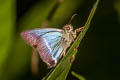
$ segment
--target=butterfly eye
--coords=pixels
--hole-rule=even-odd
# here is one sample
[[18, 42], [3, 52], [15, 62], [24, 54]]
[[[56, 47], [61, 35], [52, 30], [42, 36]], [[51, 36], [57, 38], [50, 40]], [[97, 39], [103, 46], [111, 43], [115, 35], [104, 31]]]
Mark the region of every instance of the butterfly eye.
[[69, 25], [67, 28], [66, 26], [66, 30], [69, 31], [70, 29]]
[[63, 28], [65, 31], [69, 33], [70, 32], [74, 29], [73, 28], [71, 25], [65, 25]]

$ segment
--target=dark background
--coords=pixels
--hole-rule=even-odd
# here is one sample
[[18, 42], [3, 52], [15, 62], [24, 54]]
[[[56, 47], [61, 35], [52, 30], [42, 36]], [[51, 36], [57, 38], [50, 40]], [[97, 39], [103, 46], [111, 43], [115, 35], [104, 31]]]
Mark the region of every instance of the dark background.
[[[120, 1], [118, 0], [100, 0], [100, 1], [90, 27], [81, 44], [80, 45], [78, 53], [67, 78], [67, 80], [79, 80], [71, 74], [71, 71], [73, 71], [80, 75], [81, 75], [87, 80], [119, 80], [120, 78], [120, 61], [120, 50], [119, 52], [120, 46]], [[68, 10], [59, 13], [61, 5], [64, 4], [64, 1], [61, 3], [56, 2], [54, 6], [49, 11], [49, 13], [45, 10], [51, 6], [47, 3], [46, 7], [43, 7], [44, 3], [48, 1], [52, 2], [52, 0], [17, 0], [15, 3], [17, 4], [13, 7], [16, 7], [15, 12], [16, 14], [13, 32], [12, 43], [10, 48], [8, 51], [8, 55], [6, 60], [4, 64], [4, 68], [1, 68], [5, 77], [6, 80], [35, 80], [34, 76], [32, 76], [31, 67], [30, 69], [32, 51], [30, 47], [28, 47], [20, 37], [20, 32], [25, 30], [27, 29], [31, 29], [37, 27], [41, 27], [41, 26], [47, 19], [49, 22], [50, 27], [61, 28], [66, 24], [67, 24], [69, 20], [74, 13], [75, 13], [79, 14], [73, 19], [72, 24], [75, 30], [78, 27], [83, 26], [86, 21], [92, 7], [96, 0], [80, 0], [81, 2], [75, 7], [71, 4]], [[39, 74], [38, 74], [40, 79], [48, 73], [49, 71], [44, 63], [41, 63], [41, 60], [39, 59], [40, 63], [39, 64]], [[41, 20], [41, 18], [39, 21], [39, 16], [44, 16], [47, 15], [46, 19]], [[32, 8], [38, 4], [40, 3], [39, 7], [35, 7], [37, 8], [37, 12], [34, 13], [35, 8]], [[54, 14], [56, 17], [56, 14], [60, 16], [60, 19], [57, 15], [58, 18], [54, 17]], [[39, 14], [43, 14], [40, 12], [44, 12], [45, 11], [44, 15], [37, 15]], [[67, 0], [65, 0], [66, 4], [63, 8], [67, 5]], [[35, 13], [39, 13], [35, 16], [31, 17], [33, 15], [35, 15]], [[75, 8], [71, 9], [72, 5]], [[1, 80], [5, 78], [4, 77], [2, 78], [1, 76]], [[78, 0], [74, 0], [76, 1], [80, 2]], [[41, 8], [39, 9], [42, 5], [42, 10]], [[53, 0], [54, 3], [55, 0]]]

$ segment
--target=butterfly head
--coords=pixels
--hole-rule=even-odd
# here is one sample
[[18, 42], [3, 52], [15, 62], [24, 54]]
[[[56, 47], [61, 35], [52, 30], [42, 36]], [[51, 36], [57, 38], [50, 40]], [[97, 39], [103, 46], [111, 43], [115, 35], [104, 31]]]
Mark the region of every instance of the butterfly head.
[[73, 32], [73, 26], [69, 24], [70, 25], [65, 25], [63, 28], [65, 32], [70, 33], [72, 30]]

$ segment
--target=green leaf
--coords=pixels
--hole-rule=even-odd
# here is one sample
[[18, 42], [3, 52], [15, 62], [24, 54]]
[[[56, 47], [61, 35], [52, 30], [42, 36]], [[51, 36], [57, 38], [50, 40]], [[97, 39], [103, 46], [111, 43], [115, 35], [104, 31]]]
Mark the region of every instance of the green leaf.
[[[97, 1], [93, 7], [89, 16], [84, 26], [84, 28], [81, 33], [80, 33], [75, 41], [70, 48], [66, 54], [66, 56], [62, 58], [62, 59], [51, 73], [48, 77], [47, 80], [53, 80], [58, 79], [59, 76], [62, 75], [62, 74], [64, 71], [65, 70], [70, 67], [66, 67], [69, 66], [70, 62], [69, 64], [70, 60], [71, 56], [72, 57], [74, 49], [78, 46], [85, 35], [90, 25], [92, 19], [96, 10], [97, 6], [99, 2], [99, 0], [97, 0]], [[65, 76], [67, 75], [63, 75]], [[65, 78], [67, 77], [63, 77]]]
[[[68, 59], [69, 63], [66, 67], [66, 69], [55, 79], [58, 80], [66, 80], [67, 76], [69, 72], [73, 61], [75, 57], [78, 50], [76, 49], [74, 49], [73, 52], [72, 58], [70, 55]], [[70, 61], [70, 59], [71, 59], [71, 60]]]
[[84, 77], [72, 71], [73, 72], [71, 72], [73, 76], [74, 76], [80, 80], [86, 80]]

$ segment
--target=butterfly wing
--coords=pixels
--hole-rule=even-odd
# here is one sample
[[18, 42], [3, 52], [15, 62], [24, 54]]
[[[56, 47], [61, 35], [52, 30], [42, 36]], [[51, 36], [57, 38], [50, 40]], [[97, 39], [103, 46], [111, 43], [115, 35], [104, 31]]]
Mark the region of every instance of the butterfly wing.
[[50, 28], [46, 28], [40, 29], [42, 28], [36, 28], [38, 29], [28, 30], [21, 33], [21, 37], [25, 40], [26, 43], [33, 47], [37, 45], [38, 44], [37, 41], [38, 38], [43, 35], [50, 32], [61, 32], [63, 30], [59, 29]]
[[39, 53], [42, 60], [46, 63], [47, 63], [48, 67], [54, 67], [61, 56], [64, 50], [64, 46], [62, 45], [64, 45], [62, 41], [62, 30], [60, 29], [56, 29], [48, 28], [50, 29], [46, 28], [48, 29], [36, 29], [34, 30], [26, 31], [22, 33], [21, 34], [23, 38], [29, 45], [33, 47], [36, 46], [36, 49]]

